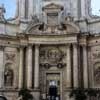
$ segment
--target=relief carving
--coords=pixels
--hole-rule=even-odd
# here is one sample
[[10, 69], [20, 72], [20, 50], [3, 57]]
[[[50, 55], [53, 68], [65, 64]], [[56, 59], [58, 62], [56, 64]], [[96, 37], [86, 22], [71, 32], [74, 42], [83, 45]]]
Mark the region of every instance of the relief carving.
[[11, 69], [12, 64], [8, 63], [7, 65], [6, 63], [4, 74], [4, 82], [5, 86], [13, 86], [13, 78], [14, 76], [12, 68]]
[[56, 48], [51, 48], [53, 49], [49, 49], [47, 53], [48, 60], [52, 63], [56, 63], [62, 60], [63, 56], [64, 56], [61, 50]]
[[100, 58], [100, 52], [96, 52], [98, 53], [93, 53], [93, 59], [97, 59]]
[[11, 60], [9, 61], [14, 61], [15, 59], [16, 54], [15, 56], [15, 54], [7, 53], [5, 55], [6, 61]]
[[94, 79], [95, 85], [100, 85], [100, 62], [96, 63], [94, 65]]
[[40, 66], [45, 68], [48, 69], [53, 66], [56, 66], [58, 68], [63, 68], [66, 64], [63, 63], [64, 56], [65, 56], [64, 52], [60, 50], [61, 49], [54, 47], [50, 47], [52, 48], [48, 48], [42, 49], [40, 51]]
[[52, 48], [42, 49], [40, 52], [40, 59], [43, 60], [47, 60], [48, 62], [55, 63], [62, 61], [63, 57], [64, 57], [64, 53], [58, 48], [54, 47], [56, 48]]

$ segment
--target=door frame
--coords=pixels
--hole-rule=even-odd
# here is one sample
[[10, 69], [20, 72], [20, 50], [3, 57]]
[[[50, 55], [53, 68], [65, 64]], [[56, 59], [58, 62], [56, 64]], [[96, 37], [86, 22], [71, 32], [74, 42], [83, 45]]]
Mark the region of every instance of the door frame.
[[[62, 71], [58, 71], [54, 70], [56, 71], [45, 71], [44, 75], [45, 73], [45, 77], [44, 82], [46, 84], [46, 79], [47, 79], [46, 75], [49, 74], [59, 74], [60, 76], [60, 100], [62, 100], [63, 95], [62, 97], [63, 94], [62, 93], [63, 89], [62, 91], [62, 82], [63, 84], [62, 80], [63, 82], [62, 77]], [[46, 86], [47, 85], [45, 85], [45, 86]], [[45, 87], [45, 89], [46, 89], [46, 88]]]

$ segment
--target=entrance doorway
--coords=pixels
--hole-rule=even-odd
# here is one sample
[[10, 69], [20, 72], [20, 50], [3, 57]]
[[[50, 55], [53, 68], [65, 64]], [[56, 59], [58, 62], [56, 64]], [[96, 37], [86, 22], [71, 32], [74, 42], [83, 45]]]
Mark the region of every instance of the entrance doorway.
[[47, 97], [50, 97], [49, 92], [50, 87], [51, 85], [55, 85], [57, 88], [57, 98], [60, 100], [61, 96], [61, 84], [60, 73], [46, 73], [46, 90], [47, 98], [50, 99]]

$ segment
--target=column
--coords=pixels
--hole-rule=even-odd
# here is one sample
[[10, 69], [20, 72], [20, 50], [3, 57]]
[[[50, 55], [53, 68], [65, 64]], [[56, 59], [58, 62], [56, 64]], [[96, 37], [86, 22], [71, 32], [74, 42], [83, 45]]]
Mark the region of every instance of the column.
[[26, 3], [25, 5], [25, 0], [20, 0], [20, 16], [21, 18], [25, 18], [25, 7]]
[[81, 0], [81, 16], [83, 19], [86, 15], [86, 0]]
[[88, 88], [88, 70], [87, 57], [87, 46], [83, 46], [83, 76], [84, 84], [84, 88]]
[[0, 89], [3, 88], [4, 84], [3, 86], [4, 83], [4, 79], [3, 81], [4, 77], [4, 47], [0, 46]]
[[67, 47], [67, 64], [66, 69], [67, 77], [66, 75], [67, 81], [67, 88], [71, 88], [71, 53], [70, 44], [68, 44]]
[[19, 88], [22, 88], [23, 86], [23, 72], [24, 60], [24, 48], [22, 47], [20, 47], [20, 53], [19, 58], [20, 56], [19, 69], [19, 85], [18, 83]]
[[34, 11], [34, 0], [28, 0], [28, 17], [31, 18], [32, 18]]
[[34, 88], [37, 89], [39, 88], [39, 45], [35, 45], [35, 63], [34, 76]]
[[78, 87], [78, 51], [77, 44], [73, 44], [73, 80], [74, 84], [73, 82], [74, 88], [76, 88]]
[[30, 44], [27, 49], [27, 88], [30, 88], [28, 89], [32, 88], [32, 46]]

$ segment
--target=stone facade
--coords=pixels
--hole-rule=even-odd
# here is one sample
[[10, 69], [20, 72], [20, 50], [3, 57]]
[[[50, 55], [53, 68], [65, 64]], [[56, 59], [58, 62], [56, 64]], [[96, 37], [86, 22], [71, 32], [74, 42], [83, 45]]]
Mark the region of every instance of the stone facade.
[[0, 7], [0, 95], [4, 96], [9, 100], [18, 100], [18, 93], [20, 89], [25, 88], [30, 89], [33, 96], [35, 100], [44, 99], [48, 97], [48, 93], [49, 85], [51, 81], [55, 81], [58, 89], [58, 94], [61, 100], [70, 100], [69, 95], [71, 89], [80, 87], [89, 88], [89, 87], [94, 88], [100, 88], [100, 78], [99, 80], [100, 74], [100, 30], [99, 25], [100, 27], [100, 18], [94, 17], [91, 15], [90, 6], [91, 0], [52, 0], [17, 0], [17, 10], [15, 18], [7, 20], [4, 17], [5, 10], [3, 6]]

